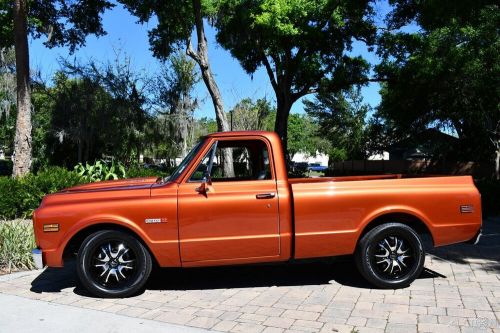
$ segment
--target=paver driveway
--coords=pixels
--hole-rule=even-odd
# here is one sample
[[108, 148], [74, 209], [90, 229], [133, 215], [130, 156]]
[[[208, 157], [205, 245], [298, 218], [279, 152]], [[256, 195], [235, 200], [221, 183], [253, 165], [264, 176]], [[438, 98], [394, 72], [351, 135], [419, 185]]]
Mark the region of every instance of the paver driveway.
[[484, 226], [484, 236], [479, 245], [457, 245], [433, 250], [426, 258], [426, 270], [409, 288], [398, 290], [374, 290], [360, 277], [351, 261], [322, 262], [297, 264], [185, 269], [161, 269], [152, 276], [144, 293], [135, 297], [126, 299], [98, 299], [90, 297], [75, 283], [74, 264], [62, 269], [47, 269], [41, 273], [34, 271], [0, 279], [0, 292], [19, 296], [148, 319], [220, 331], [241, 332], [415, 332], [500, 332], [500, 219], [489, 219]]

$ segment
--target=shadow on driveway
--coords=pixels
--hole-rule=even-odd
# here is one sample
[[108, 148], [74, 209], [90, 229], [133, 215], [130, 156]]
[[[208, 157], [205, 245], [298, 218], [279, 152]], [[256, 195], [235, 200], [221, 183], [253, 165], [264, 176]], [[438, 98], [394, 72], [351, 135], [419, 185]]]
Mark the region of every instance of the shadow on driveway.
[[[351, 257], [347, 256], [324, 261], [304, 262], [289, 264], [273, 264], [195, 268], [163, 268], [154, 270], [146, 286], [147, 290], [196, 290], [230, 288], [245, 288], [279, 286], [324, 285], [329, 284], [333, 281], [343, 285], [359, 288], [374, 288], [365, 281], [356, 269]], [[478, 245], [459, 244], [430, 250], [429, 253], [440, 259], [460, 264], [468, 264], [478, 259], [485, 269], [500, 272], [500, 219], [485, 221], [483, 231], [484, 235]], [[75, 261], [66, 262], [65, 268], [48, 268], [32, 281], [31, 291], [38, 293], [45, 292], [58, 292], [71, 287], [76, 294], [90, 296], [79, 284], [76, 276]], [[447, 278], [443, 274], [425, 268], [419, 279], [432, 278]]]
[[[320, 285], [329, 284], [333, 281], [343, 285], [359, 288], [374, 288], [364, 280], [349, 257], [340, 260], [328, 261], [305, 262], [290, 264], [277, 264], [230, 266], [194, 268], [162, 268], [154, 270], [145, 287], [149, 290], [194, 290], [283, 286]], [[64, 289], [73, 288], [74, 293], [84, 296], [90, 296], [85, 289], [81, 287], [76, 276], [75, 262], [71, 261], [62, 268], [48, 268], [32, 281], [31, 291], [36, 293], [47, 292], [60, 292]], [[440, 273], [425, 269], [419, 279], [443, 277]]]

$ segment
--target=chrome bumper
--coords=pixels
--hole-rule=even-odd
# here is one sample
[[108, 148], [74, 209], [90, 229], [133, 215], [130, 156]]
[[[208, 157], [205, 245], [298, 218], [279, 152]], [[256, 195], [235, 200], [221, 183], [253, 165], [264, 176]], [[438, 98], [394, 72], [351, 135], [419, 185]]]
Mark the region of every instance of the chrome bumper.
[[37, 269], [43, 269], [44, 267], [42, 252], [42, 250], [37, 248], [36, 248], [31, 251], [31, 252], [34, 264]]
[[482, 227], [473, 238], [466, 242], [469, 244], [476, 245], [479, 243], [480, 239], [480, 238], [482, 235]]

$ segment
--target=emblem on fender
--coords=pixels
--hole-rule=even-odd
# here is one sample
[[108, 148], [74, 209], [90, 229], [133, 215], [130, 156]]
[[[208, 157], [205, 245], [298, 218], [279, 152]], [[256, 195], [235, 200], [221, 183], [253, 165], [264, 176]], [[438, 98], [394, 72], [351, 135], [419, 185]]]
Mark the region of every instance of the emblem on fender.
[[146, 224], [161, 223], [167, 223], [168, 221], [168, 219], [166, 218], [147, 218], [146, 220], [145, 218], [145, 222]]

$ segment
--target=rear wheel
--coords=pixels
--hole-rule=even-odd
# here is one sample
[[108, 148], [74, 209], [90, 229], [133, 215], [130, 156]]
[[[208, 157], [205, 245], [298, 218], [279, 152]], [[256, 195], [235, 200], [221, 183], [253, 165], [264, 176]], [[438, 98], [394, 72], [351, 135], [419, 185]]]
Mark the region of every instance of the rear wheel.
[[94, 233], [87, 237], [82, 244], [78, 253], [77, 262], [77, 273], [80, 280], [83, 285], [91, 294], [101, 297], [125, 297], [130, 296], [138, 292], [145, 284], [150, 274], [152, 267], [152, 262], [150, 254], [143, 244], [134, 237], [124, 232], [113, 230], [107, 230]]
[[411, 228], [405, 224], [397, 223], [387, 223], [376, 227], [365, 234], [360, 240], [355, 254], [355, 258], [358, 269], [365, 279], [374, 285], [381, 288], [390, 288], [395, 289], [405, 287], [412, 283], [421, 273], [423, 269], [425, 258], [425, 254], [420, 236]]

